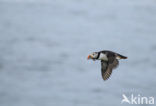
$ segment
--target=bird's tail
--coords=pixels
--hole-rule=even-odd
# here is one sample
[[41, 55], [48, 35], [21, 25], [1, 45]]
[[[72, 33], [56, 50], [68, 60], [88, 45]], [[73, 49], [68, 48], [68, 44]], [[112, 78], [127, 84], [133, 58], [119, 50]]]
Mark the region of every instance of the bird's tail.
[[127, 57], [119, 54], [117, 54], [118, 58], [123, 59], [127, 59]]

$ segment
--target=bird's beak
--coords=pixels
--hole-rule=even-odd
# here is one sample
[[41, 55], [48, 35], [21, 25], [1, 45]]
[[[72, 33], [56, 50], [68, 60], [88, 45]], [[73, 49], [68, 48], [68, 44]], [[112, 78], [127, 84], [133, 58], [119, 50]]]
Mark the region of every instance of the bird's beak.
[[87, 59], [91, 59], [92, 58], [91, 55], [88, 55]]

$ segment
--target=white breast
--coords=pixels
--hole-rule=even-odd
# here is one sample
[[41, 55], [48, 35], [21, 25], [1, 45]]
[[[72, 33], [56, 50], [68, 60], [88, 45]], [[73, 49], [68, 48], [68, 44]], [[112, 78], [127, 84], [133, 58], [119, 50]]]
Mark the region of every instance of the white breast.
[[102, 53], [100, 53], [99, 60], [103, 60], [108, 61], [108, 59], [106, 55]]

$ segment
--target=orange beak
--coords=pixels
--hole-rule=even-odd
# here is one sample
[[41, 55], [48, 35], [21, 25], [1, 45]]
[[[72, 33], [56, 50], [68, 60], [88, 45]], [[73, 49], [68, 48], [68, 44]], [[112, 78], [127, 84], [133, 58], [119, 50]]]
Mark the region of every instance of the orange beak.
[[91, 57], [92, 56], [88, 55], [87, 59], [90, 59]]

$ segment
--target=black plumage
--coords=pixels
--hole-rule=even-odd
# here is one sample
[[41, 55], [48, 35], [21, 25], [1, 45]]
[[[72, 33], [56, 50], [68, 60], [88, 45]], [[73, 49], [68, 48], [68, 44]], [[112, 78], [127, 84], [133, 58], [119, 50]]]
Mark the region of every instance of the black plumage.
[[101, 60], [101, 72], [103, 80], [106, 80], [111, 76], [113, 69], [117, 68], [118, 64], [119, 66], [119, 61], [117, 60], [122, 59], [127, 59], [127, 57], [117, 53], [110, 51], [108, 51], [104, 50], [106, 51], [95, 52], [88, 56], [88, 59], [90, 59], [90, 58], [94, 60]]

